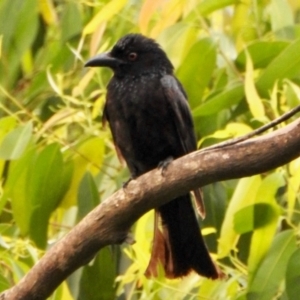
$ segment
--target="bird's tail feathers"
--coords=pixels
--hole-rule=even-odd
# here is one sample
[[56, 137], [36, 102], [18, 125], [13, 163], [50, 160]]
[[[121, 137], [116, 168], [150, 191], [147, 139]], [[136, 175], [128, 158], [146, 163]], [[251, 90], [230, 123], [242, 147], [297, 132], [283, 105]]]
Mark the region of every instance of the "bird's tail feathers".
[[[153, 245], [150, 261], [145, 273], [146, 277], [157, 276], [159, 263], [161, 264], [165, 272], [165, 276], [169, 278], [175, 278], [184, 276], [193, 270], [203, 276], [213, 279], [221, 278], [223, 275], [222, 273], [212, 260], [207, 249], [200, 231], [192, 205], [190, 195], [186, 195], [175, 199], [165, 205], [158, 208], [155, 212], [155, 225]], [[160, 218], [161, 224], [158, 223]]]

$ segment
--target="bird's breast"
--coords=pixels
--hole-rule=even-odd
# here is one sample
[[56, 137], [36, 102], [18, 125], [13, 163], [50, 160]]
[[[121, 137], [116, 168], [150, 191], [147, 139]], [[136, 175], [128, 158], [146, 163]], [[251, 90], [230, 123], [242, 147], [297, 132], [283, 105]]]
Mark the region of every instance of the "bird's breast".
[[145, 77], [129, 81], [119, 82], [116, 87], [110, 87], [108, 91], [107, 110], [109, 117], [110, 126], [114, 136], [115, 142], [120, 149], [125, 160], [133, 160], [149, 169], [156, 167], [160, 161], [164, 160], [169, 156], [174, 156], [173, 145], [176, 144], [175, 131], [173, 121], [170, 115], [168, 104], [165, 98], [164, 92], [159, 80]]

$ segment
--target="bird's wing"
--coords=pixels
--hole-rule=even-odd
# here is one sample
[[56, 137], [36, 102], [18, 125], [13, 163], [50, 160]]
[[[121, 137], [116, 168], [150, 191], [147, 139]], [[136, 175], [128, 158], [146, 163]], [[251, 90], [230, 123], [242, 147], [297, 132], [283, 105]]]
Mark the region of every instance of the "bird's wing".
[[[174, 120], [174, 125], [176, 129], [183, 150], [186, 154], [190, 152], [195, 151], [197, 148], [192, 117], [190, 111], [186, 95], [182, 87], [175, 77], [170, 75], [166, 75], [161, 78], [161, 82], [166, 99], [170, 108], [170, 112], [173, 116], [172, 115], [172, 120]], [[205, 208], [204, 203], [202, 197], [201, 189], [197, 189], [193, 191], [195, 198], [197, 211], [203, 219], [205, 216]]]
[[194, 132], [193, 123], [188, 104], [185, 94], [182, 88], [176, 78], [170, 75], [166, 75], [161, 78], [161, 82], [166, 99], [170, 108], [170, 112], [172, 115], [178, 136], [180, 140], [184, 153], [188, 153], [196, 150], [196, 140]]
[[[117, 145], [115, 141], [115, 138], [113, 134], [112, 133], [113, 137], [113, 141], [114, 145], [117, 155], [118, 158], [122, 166], [123, 165], [125, 164], [124, 156], [123, 158], [120, 148]], [[107, 105], [106, 102], [103, 109], [102, 120], [102, 125], [105, 129], [107, 121], [109, 124], [109, 116], [107, 110]]]

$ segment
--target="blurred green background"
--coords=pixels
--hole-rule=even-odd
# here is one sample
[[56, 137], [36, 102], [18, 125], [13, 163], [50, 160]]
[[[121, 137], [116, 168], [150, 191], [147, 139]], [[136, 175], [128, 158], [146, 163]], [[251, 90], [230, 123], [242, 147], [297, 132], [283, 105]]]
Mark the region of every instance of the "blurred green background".
[[[204, 147], [227, 139], [245, 134], [279, 116], [300, 103], [300, 0], [157, 0], [133, 1], [117, 0], [108, 1], [94, 0], [0, 0], [0, 274], [0, 292], [16, 284], [51, 246], [68, 232], [86, 213], [119, 188], [128, 177], [128, 172], [117, 160], [109, 130], [101, 126], [102, 108], [105, 100], [106, 86], [112, 73], [105, 69], [84, 69], [84, 61], [98, 53], [109, 50], [120, 37], [130, 32], [140, 32], [157, 40], [173, 62], [177, 75], [188, 93], [200, 147]], [[88, 265], [77, 271], [64, 282], [49, 299], [53, 300], [144, 299], [225, 299], [296, 300], [300, 293], [300, 252], [298, 243], [300, 212], [299, 208], [300, 158], [289, 164], [267, 173], [247, 178], [215, 183], [204, 188], [207, 217], [202, 223], [202, 230], [212, 255], [227, 276], [223, 281], [212, 281], [193, 274], [181, 279], [168, 280], [162, 275], [149, 281], [143, 274], [149, 260], [153, 226], [152, 211], [142, 217], [133, 228], [136, 244], [107, 247]]]

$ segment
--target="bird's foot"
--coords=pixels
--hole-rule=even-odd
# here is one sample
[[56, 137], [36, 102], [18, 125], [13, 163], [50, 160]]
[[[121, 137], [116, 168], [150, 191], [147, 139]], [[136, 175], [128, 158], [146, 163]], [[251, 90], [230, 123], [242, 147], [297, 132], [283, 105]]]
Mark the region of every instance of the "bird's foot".
[[134, 238], [132, 233], [130, 232], [129, 232], [126, 237], [124, 242], [130, 245], [132, 245], [136, 243], [135, 239]]
[[161, 175], [164, 176], [164, 173], [168, 166], [173, 160], [173, 157], [169, 156], [171, 157], [169, 157], [162, 161], [158, 164], [158, 169], [161, 169]]
[[130, 177], [128, 180], [122, 183], [122, 187], [123, 189], [127, 188], [127, 187], [131, 180], [132, 182], [133, 178], [134, 177]]

